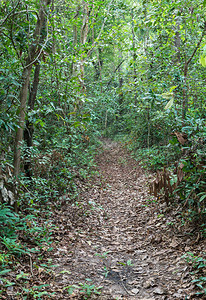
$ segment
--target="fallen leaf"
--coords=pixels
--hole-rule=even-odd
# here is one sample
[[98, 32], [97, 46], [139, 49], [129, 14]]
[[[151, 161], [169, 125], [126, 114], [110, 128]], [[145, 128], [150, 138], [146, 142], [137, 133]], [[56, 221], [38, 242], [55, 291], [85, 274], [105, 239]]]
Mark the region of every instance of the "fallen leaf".
[[161, 295], [166, 294], [166, 291], [161, 288], [157, 287], [158, 288], [154, 288], [156, 289], [152, 292], [155, 294]]
[[135, 288], [130, 291], [134, 294], [138, 294], [139, 293], [139, 289], [137, 288]]
[[170, 247], [175, 248], [179, 245], [179, 244], [175, 237], [174, 237], [171, 243], [170, 242]]

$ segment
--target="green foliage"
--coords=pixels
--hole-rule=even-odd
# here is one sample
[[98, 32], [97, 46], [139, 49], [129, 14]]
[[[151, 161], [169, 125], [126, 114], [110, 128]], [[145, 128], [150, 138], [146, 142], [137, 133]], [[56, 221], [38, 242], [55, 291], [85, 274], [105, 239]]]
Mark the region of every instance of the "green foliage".
[[50, 293], [44, 290], [44, 289], [50, 285], [47, 284], [43, 284], [38, 286], [34, 286], [31, 288], [24, 288], [23, 286], [23, 298], [24, 300], [29, 299], [32, 297], [34, 298], [32, 299], [42, 299], [42, 296], [46, 296], [50, 298], [52, 298], [52, 295], [56, 294], [54, 293]]
[[104, 252], [106, 253], [98, 254], [100, 253], [95, 253], [95, 256], [97, 256], [101, 258], [102, 259], [107, 259], [107, 256], [108, 252]]
[[205, 162], [205, 155], [206, 151], [205, 140], [206, 133], [203, 119], [199, 119], [189, 118], [187, 126], [182, 127], [182, 131], [186, 133], [188, 138], [188, 142], [182, 147], [184, 155], [181, 159], [180, 162], [184, 165], [183, 170], [185, 174], [184, 179], [178, 188], [177, 192], [181, 200], [188, 205], [189, 218], [197, 220], [204, 222], [206, 211], [205, 185], [206, 178], [205, 175], [205, 171], [206, 167]]
[[0, 228], [1, 236], [6, 236], [15, 237], [16, 235], [15, 233], [18, 228], [16, 228], [19, 223], [19, 215], [13, 212], [10, 207], [3, 204], [0, 204]]
[[[0, 207], [0, 268], [1, 293], [4, 293], [10, 285], [16, 287], [17, 283], [22, 285], [21, 291], [16, 294], [24, 298], [21, 299], [29, 299], [33, 296], [33, 299], [40, 299], [44, 294], [51, 298], [52, 294], [44, 289], [49, 285], [31, 286], [30, 281], [30, 273], [20, 272], [21, 264], [17, 263], [17, 261], [21, 256], [21, 260], [25, 257], [32, 257], [34, 258], [37, 253], [36, 259], [41, 261], [42, 257], [41, 253], [52, 250], [50, 246], [51, 242], [52, 227], [49, 222], [43, 221], [43, 218], [38, 216], [38, 211], [32, 208], [32, 214], [28, 214], [25, 216], [13, 212], [11, 207], [1, 204]], [[40, 266], [33, 261], [33, 267], [50, 274], [53, 267], [48, 259], [48, 263], [41, 263]], [[16, 277], [13, 283], [9, 280], [10, 272], [16, 272]], [[35, 249], [31, 247], [35, 245]]]
[[[141, 165], [146, 168], [150, 169], [154, 171], [159, 170], [161, 170], [163, 166], [168, 166], [180, 156], [180, 148], [175, 145], [173, 145], [169, 144], [168, 146], [160, 146], [162, 147], [153, 146], [149, 149], [145, 148], [136, 150], [133, 154], [135, 158], [139, 160]], [[131, 149], [134, 146], [130, 146]]]
[[190, 265], [192, 266], [193, 270], [191, 273], [196, 278], [191, 282], [195, 283], [195, 284], [200, 291], [196, 293], [196, 295], [200, 295], [204, 297], [205, 294], [206, 296], [206, 282], [205, 271], [204, 273], [206, 266], [206, 256], [205, 258], [206, 253], [203, 253], [204, 256], [196, 255], [190, 252], [189, 252], [183, 256]]
[[[50, 234], [48, 230], [49, 224], [46, 223], [42, 226], [38, 223], [36, 215], [27, 215], [25, 218], [13, 212], [11, 208], [7, 206], [1, 204], [0, 209], [1, 209], [0, 224], [1, 231], [0, 232], [0, 241], [2, 245], [0, 255], [0, 268], [5, 268], [10, 261], [12, 255], [20, 256], [23, 254], [28, 254], [34, 250], [29, 247], [29, 242], [35, 243], [37, 245], [41, 248], [45, 241], [49, 246]], [[28, 244], [23, 243], [23, 240], [26, 240]]]
[[88, 299], [93, 295], [91, 294], [100, 295], [101, 293], [101, 291], [99, 291], [103, 288], [100, 286], [101, 287], [97, 287], [93, 284], [89, 284], [92, 280], [88, 278], [88, 279], [85, 280], [88, 281], [84, 283], [80, 283], [77, 285], [73, 285], [65, 287], [64, 289], [67, 289], [69, 294], [73, 294], [74, 290], [78, 290], [83, 296], [83, 299]]
[[26, 227], [26, 224], [20, 220], [20, 216], [12, 211], [10, 207], [3, 204], [0, 204], [0, 243], [1, 247], [0, 256], [0, 270], [5, 268], [9, 263], [10, 262], [10, 258], [13, 254], [19, 256], [23, 254], [29, 253], [29, 250], [18, 240], [18, 236], [17, 232]]
[[5, 246], [8, 255], [15, 254], [19, 255], [23, 254], [28, 253], [27, 251], [23, 249], [23, 246], [16, 241], [16, 239], [4, 237], [1, 238], [1, 243]]

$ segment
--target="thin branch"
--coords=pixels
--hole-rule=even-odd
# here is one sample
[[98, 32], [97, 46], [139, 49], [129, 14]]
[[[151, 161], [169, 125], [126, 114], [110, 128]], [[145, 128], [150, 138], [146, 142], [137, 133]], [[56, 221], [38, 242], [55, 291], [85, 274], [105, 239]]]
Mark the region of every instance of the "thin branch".
[[204, 36], [206, 35], [206, 21], [204, 24], [204, 27], [201, 38], [200, 39], [197, 44], [197, 45], [194, 50], [192, 54], [188, 60], [187, 59], [186, 65], [188, 66], [191, 61], [193, 58], [195, 54], [198, 49], [199, 48]]
[[81, 5], [79, 5], [78, 4], [77, 9], [75, 13], [75, 15], [70, 19], [72, 20], [76, 19], [79, 15], [79, 13], [81, 9]]
[[38, 20], [39, 20], [39, 16], [37, 12], [34, 10], [24, 10], [17, 12], [12, 15], [15, 16], [19, 14], [25, 13], [28, 14], [28, 12], [32, 12], [32, 13], [36, 14]]
[[100, 30], [98, 35], [96, 39], [95, 40], [95, 41], [92, 45], [90, 50], [88, 51], [87, 56], [88, 57], [90, 56], [93, 51], [93, 50], [97, 43], [100, 38], [101, 35], [107, 20], [109, 14], [111, 3], [112, 5], [113, 0], [109, 3], [107, 14], [107, 16], [105, 17]]
[[12, 43], [13, 47], [15, 51], [22, 66], [23, 66], [23, 62], [22, 62], [20, 54], [17, 49], [15, 43], [13, 39], [13, 21], [11, 25], [10, 37], [9, 37]]
[[18, 6], [21, 0], [19, 0], [17, 3], [17, 4], [13, 9], [4, 19], [0, 25], [1, 26], [5, 23], [10, 16], [11, 16]]
[[42, 53], [44, 48], [45, 48], [46, 45], [49, 39], [48, 38], [49, 34], [48, 33], [48, 18], [46, 22], [47, 26], [46, 25], [47, 29], [47, 34], [46, 39], [44, 44], [40, 50], [37, 56], [33, 61], [28, 64], [29, 65], [24, 66], [24, 68], [27, 68], [32, 65], [38, 60]]
[[2, 26], [10, 16], [14, 16], [24, 13], [28, 14], [28, 12], [32, 12], [32, 13], [36, 14], [38, 20], [39, 20], [39, 16], [37, 12], [34, 10], [21, 10], [23, 11], [16, 12], [12, 14], [13, 13], [8, 14], [6, 18], [2, 21], [2, 25], [1, 23], [0, 26]]

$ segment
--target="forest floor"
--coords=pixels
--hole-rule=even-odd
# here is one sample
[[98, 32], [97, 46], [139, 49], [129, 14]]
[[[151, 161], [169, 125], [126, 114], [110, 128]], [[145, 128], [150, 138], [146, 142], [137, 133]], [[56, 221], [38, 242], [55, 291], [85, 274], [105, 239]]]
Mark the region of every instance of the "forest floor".
[[[191, 251], [200, 252], [204, 250], [204, 241], [197, 241], [195, 234], [191, 235], [191, 228], [177, 220], [178, 212], [167, 207], [163, 200], [158, 202], [148, 194], [148, 181], [154, 176], [146, 172], [141, 167], [130, 155], [125, 149], [114, 142], [106, 141], [101, 152], [96, 158], [98, 174], [86, 184], [82, 184], [81, 192], [77, 203], [72, 206], [66, 200], [62, 210], [56, 211], [55, 225], [57, 229], [54, 233], [56, 245], [52, 254], [53, 263], [57, 265], [55, 272], [55, 277], [51, 285], [57, 299], [86, 299], [91, 292], [93, 299], [106, 299], [145, 300], [156, 299], [160, 300], [167, 299], [205, 299], [195, 296], [195, 288], [191, 282], [192, 278], [190, 267], [182, 256], [187, 252]], [[101, 295], [96, 295], [91, 291], [96, 292], [101, 291]]]

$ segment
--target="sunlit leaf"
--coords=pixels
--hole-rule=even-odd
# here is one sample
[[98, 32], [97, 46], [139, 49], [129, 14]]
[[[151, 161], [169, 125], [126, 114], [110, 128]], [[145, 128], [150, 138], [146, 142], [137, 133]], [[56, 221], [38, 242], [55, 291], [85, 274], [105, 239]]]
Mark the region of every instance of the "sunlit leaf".
[[202, 55], [199, 60], [202, 66], [205, 67], [206, 67], [206, 56], [204, 56]]
[[164, 108], [166, 110], [171, 108], [174, 102], [174, 98], [172, 98], [167, 104]]

